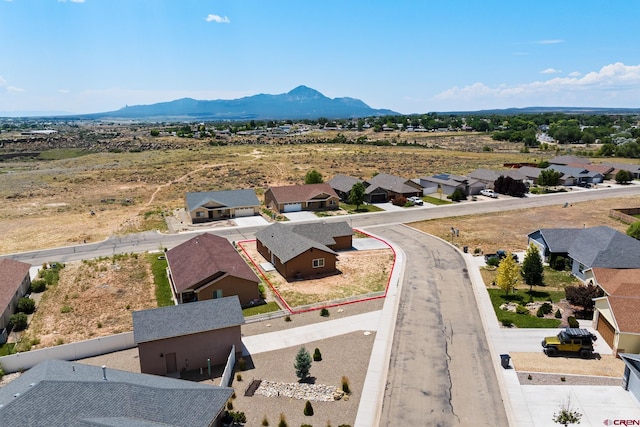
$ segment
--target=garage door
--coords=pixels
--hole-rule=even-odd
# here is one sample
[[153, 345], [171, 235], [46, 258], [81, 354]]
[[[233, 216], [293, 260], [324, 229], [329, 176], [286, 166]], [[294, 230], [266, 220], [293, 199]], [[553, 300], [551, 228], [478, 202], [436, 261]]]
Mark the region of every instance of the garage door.
[[235, 209], [235, 217], [244, 217], [253, 216], [254, 214], [254, 209], [252, 208], [244, 208], [240, 209]]
[[284, 211], [285, 213], [290, 212], [297, 212], [302, 210], [302, 205], [301, 203], [298, 203], [294, 204], [285, 204], [284, 207]]
[[615, 335], [615, 331], [614, 327], [610, 324], [604, 316], [600, 315], [598, 317], [597, 330], [608, 345], [613, 348], [614, 337]]

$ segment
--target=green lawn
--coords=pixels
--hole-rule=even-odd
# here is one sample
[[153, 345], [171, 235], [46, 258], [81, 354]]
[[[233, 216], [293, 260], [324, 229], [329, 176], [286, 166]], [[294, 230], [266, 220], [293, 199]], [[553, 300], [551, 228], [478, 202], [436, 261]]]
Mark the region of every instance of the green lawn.
[[276, 302], [268, 302], [267, 304], [246, 308], [242, 310], [244, 317], [249, 317], [255, 315], [273, 312], [280, 310], [280, 308]]
[[382, 211], [384, 210], [374, 205], [368, 204], [364, 204], [360, 205], [358, 209], [356, 209], [356, 205], [349, 204], [340, 202], [340, 208], [341, 208], [349, 213], [357, 213], [372, 212], [376, 212]]
[[493, 306], [498, 319], [501, 323], [511, 322], [515, 327], [524, 328], [557, 328], [561, 323], [559, 319], [553, 319], [539, 318], [534, 315], [521, 314], [499, 309], [501, 304], [509, 302], [514, 302], [523, 304], [528, 303], [531, 297], [535, 301], [549, 301], [547, 300], [557, 301], [565, 296], [563, 291], [535, 291], [530, 294], [522, 290], [512, 294], [506, 295], [502, 289], [487, 289]]
[[151, 267], [154, 278], [155, 289], [155, 293], [158, 307], [169, 306], [174, 305], [171, 288], [169, 282], [166, 271], [167, 267], [167, 262], [164, 254], [154, 253], [147, 254], [148, 259], [151, 264]]
[[423, 199], [423, 201], [433, 205], [443, 205], [452, 204], [453, 202], [445, 198], [442, 198], [442, 199], [430, 196], [425, 196], [421, 198]]

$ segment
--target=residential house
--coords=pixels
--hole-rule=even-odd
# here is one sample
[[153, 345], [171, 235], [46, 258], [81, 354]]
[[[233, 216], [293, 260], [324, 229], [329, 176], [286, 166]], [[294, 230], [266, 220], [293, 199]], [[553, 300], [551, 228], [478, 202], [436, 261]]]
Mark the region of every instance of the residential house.
[[638, 354], [620, 353], [618, 354], [625, 364], [625, 370], [623, 375], [622, 384], [623, 388], [631, 393], [637, 401], [640, 401], [640, 355]]
[[0, 388], [0, 419], [3, 427], [42, 426], [64, 426], [68, 427], [109, 426], [220, 427], [226, 403], [233, 393], [233, 389], [194, 382], [137, 373], [52, 359], [42, 362], [25, 372], [17, 378]]
[[201, 301], [188, 304], [170, 306], [133, 312], [134, 341], [138, 347], [141, 372], [157, 375], [170, 375], [181, 372], [225, 364], [233, 347], [238, 355], [242, 353], [241, 329], [244, 319], [238, 296], [232, 296], [213, 300]]
[[551, 165], [545, 170], [553, 170], [561, 173], [560, 180], [560, 184], [567, 186], [590, 184], [597, 184], [603, 182], [604, 176], [597, 172], [590, 171], [585, 168], [578, 168], [560, 165]]
[[240, 190], [217, 191], [207, 192], [194, 192], [186, 193], [185, 198], [185, 209], [194, 224], [219, 220], [251, 216], [258, 215], [260, 211], [260, 203], [254, 190], [250, 189], [242, 189]]
[[589, 159], [581, 157], [570, 155], [562, 155], [553, 158], [549, 160], [549, 164], [554, 165], [560, 165], [579, 164], [586, 165], [590, 163]]
[[613, 178], [612, 173], [615, 169], [613, 166], [601, 164], [586, 164], [574, 163], [570, 163], [566, 166], [574, 168], [579, 168], [587, 170], [587, 171], [597, 173], [602, 175], [604, 179], [609, 179]]
[[614, 168], [611, 172], [612, 179], [620, 170], [624, 170], [629, 171], [634, 179], [640, 179], [640, 164], [615, 163], [609, 162], [603, 162], [602, 164], [606, 166], [610, 166]]
[[1, 312], [0, 321], [0, 344], [6, 342], [6, 329], [9, 325], [11, 316], [17, 308], [18, 300], [26, 294], [30, 288], [31, 282], [29, 273], [30, 265], [26, 263], [3, 257], [0, 261], [0, 308]]
[[207, 233], [203, 233], [167, 251], [166, 257], [168, 264], [168, 275], [176, 303], [182, 303], [205, 300], [237, 295], [243, 306], [249, 305], [260, 297], [258, 287], [260, 280], [244, 259], [226, 238]]
[[596, 267], [621, 269], [634, 268], [640, 268], [640, 241], [605, 226], [587, 228], [553, 228], [536, 230], [528, 235], [528, 242], [536, 245], [545, 260], [551, 261], [558, 256], [562, 256], [570, 260], [572, 274], [585, 281], [585, 270]]
[[511, 177], [515, 181], [520, 181], [524, 182], [528, 179], [524, 174], [520, 172], [520, 169], [512, 169], [497, 171], [481, 168], [475, 170], [468, 175], [470, 179], [480, 182], [485, 187], [483, 188], [493, 189], [495, 181], [501, 176], [507, 177]]
[[256, 233], [256, 243], [258, 252], [275, 267], [278, 272], [287, 280], [310, 278], [340, 273], [336, 268], [336, 264], [338, 255], [336, 251], [350, 249], [352, 245], [353, 229], [344, 221], [329, 223], [323, 222], [300, 224], [291, 224], [275, 223], [261, 230]]
[[360, 183], [364, 182], [360, 179], [349, 176], [342, 174], [338, 174], [328, 181], [328, 183], [333, 189], [339, 197], [343, 202], [348, 202], [350, 193], [351, 190], [356, 183]]
[[537, 167], [527, 166], [521, 166], [518, 170], [525, 178], [525, 182], [531, 184], [537, 184], [539, 176], [543, 169]]
[[594, 327], [615, 353], [640, 353], [640, 302], [640, 269], [626, 269], [592, 268], [586, 272], [585, 277], [603, 290], [606, 295], [595, 299], [595, 309], [593, 321]]
[[376, 203], [387, 202], [398, 196], [410, 197], [415, 196], [419, 197], [423, 195], [423, 189], [421, 185], [409, 179], [384, 173], [380, 173], [365, 182], [365, 200], [369, 203]]
[[481, 190], [485, 188], [484, 184], [480, 181], [463, 176], [455, 175], [446, 173], [442, 173], [431, 176], [418, 178], [418, 182], [424, 190], [423, 189], [424, 194], [431, 194], [435, 193], [439, 190], [446, 195], [451, 195], [454, 191], [458, 190], [462, 191], [465, 195], [475, 195], [479, 194]]
[[320, 183], [318, 184], [311, 184], [271, 187], [267, 189], [264, 195], [264, 204], [269, 208], [275, 211], [284, 213], [301, 211], [330, 210], [339, 208], [339, 197], [329, 183]]

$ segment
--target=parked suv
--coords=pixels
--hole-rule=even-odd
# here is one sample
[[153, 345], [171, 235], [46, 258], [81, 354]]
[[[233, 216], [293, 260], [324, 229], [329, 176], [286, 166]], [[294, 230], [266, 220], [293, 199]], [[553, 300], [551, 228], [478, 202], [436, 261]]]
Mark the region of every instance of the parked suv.
[[498, 198], [498, 194], [496, 193], [492, 190], [486, 189], [484, 189], [480, 191], [480, 194], [484, 196], [494, 198]]
[[414, 196], [408, 198], [408, 201], [412, 202], [415, 205], [423, 205], [424, 202], [423, 201], [420, 197]]
[[586, 329], [574, 328], [566, 328], [556, 336], [546, 337], [541, 344], [546, 355], [551, 357], [557, 355], [561, 352], [578, 354], [583, 358], [591, 358], [593, 355], [593, 343], [598, 338]]

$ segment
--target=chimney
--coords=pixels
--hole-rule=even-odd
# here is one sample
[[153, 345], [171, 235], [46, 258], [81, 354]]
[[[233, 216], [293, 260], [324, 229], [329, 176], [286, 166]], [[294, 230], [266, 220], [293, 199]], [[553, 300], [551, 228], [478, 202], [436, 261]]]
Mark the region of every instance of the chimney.
[[103, 380], [107, 381], [106, 370], [106, 365], [102, 365], [103, 376]]

